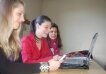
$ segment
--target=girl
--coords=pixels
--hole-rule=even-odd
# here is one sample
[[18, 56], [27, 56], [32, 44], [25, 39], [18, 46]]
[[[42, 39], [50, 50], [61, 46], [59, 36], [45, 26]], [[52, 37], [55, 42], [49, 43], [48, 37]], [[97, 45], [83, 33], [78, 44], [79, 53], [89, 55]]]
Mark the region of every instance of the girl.
[[48, 39], [49, 47], [51, 50], [54, 56], [55, 55], [61, 55], [60, 50], [62, 47], [62, 43], [59, 30], [57, 25], [54, 23], [52, 23], [52, 24], [49, 35], [48, 34]]
[[35, 19], [32, 21], [31, 26], [31, 33], [30, 33], [26, 36], [23, 37], [21, 41], [22, 41], [22, 53], [21, 51], [23, 62], [26, 63], [33, 63], [42, 62], [46, 62], [53, 58], [53, 56], [50, 50], [49, 51], [48, 43], [46, 39], [47, 36], [50, 31], [51, 23], [52, 22], [50, 18], [48, 16], [42, 15], [40, 16], [39, 16]]

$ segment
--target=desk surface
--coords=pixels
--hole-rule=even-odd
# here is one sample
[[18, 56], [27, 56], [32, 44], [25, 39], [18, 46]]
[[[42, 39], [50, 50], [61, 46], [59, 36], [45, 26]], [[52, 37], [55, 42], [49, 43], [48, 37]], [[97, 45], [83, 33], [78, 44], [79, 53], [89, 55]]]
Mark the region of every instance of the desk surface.
[[60, 69], [56, 71], [47, 73], [40, 73], [43, 74], [106, 74], [106, 71], [99, 65], [95, 62], [94, 61], [90, 63], [90, 65], [89, 70], [83, 69]]

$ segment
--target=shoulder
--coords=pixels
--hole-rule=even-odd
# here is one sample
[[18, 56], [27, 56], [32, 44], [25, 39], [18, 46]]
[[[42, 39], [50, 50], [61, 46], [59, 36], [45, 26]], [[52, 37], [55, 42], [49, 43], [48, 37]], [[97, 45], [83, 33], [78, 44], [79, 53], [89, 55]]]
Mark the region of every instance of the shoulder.
[[44, 42], [47, 42], [47, 38], [42, 38], [43, 43]]
[[42, 38], [42, 42], [44, 46], [48, 46], [48, 42], [46, 38]]
[[30, 33], [27, 35], [22, 37], [21, 42], [27, 42], [35, 40], [34, 39], [34, 33], [30, 32], [32, 33]]
[[6, 59], [5, 53], [4, 52], [2, 48], [0, 48], [0, 61], [2, 59], [3, 61], [4, 57]]
[[0, 47], [0, 55], [4, 53], [3, 50], [4, 49]]

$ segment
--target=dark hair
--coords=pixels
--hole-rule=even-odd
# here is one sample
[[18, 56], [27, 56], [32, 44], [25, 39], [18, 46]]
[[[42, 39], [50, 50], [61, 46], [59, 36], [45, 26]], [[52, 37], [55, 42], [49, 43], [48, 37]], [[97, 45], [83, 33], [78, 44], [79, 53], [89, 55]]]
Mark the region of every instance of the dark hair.
[[[53, 22], [51, 28], [53, 28], [53, 27], [57, 29], [57, 35], [58, 47], [61, 48], [62, 46], [62, 41], [60, 35], [59, 29], [57, 25], [54, 23]], [[51, 40], [49, 36], [49, 34], [47, 38], [48, 38], [49, 48], [50, 46], [50, 45], [51, 41], [50, 43]]]
[[52, 23], [51, 19], [47, 16], [45, 15], [40, 15], [42, 16], [38, 16], [36, 19], [32, 20], [31, 25], [31, 32], [34, 32], [35, 34], [36, 28], [36, 24], [39, 24], [40, 25], [46, 21], [50, 21]]

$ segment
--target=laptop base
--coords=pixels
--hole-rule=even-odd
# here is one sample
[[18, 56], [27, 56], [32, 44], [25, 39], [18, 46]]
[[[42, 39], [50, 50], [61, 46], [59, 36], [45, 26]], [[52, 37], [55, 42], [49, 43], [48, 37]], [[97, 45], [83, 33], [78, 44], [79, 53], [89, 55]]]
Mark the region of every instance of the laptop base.
[[60, 67], [60, 69], [89, 69], [89, 66], [87, 65], [80, 66], [78, 65], [66, 63], [62, 63]]

